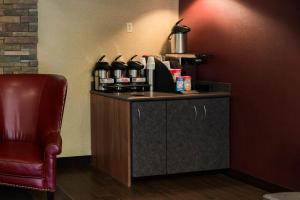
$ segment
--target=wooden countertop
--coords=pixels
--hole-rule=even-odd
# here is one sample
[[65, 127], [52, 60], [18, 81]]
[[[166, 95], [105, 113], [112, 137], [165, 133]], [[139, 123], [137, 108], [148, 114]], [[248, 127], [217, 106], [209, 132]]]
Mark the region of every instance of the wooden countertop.
[[210, 92], [197, 92], [197, 91], [186, 94], [169, 93], [163, 92], [148, 92], [150, 91], [144, 92], [133, 92], [113, 93], [107, 93], [95, 91], [91, 91], [91, 94], [94, 94], [117, 99], [127, 101], [145, 101], [166, 100], [187, 99], [208, 98], [224, 97], [228, 97], [232, 94], [229, 92], [218, 91]]

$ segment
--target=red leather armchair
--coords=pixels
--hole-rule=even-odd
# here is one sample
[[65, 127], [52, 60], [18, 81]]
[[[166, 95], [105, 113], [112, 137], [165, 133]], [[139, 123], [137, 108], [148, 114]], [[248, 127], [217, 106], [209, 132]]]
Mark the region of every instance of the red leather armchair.
[[56, 155], [60, 154], [62, 142], [60, 132], [67, 87], [67, 81], [63, 76], [55, 75], [47, 75], [38, 74], [34, 75], [0, 75], [0, 175], [0, 184], [18, 187], [48, 191], [50, 195], [55, 191], [56, 183]]

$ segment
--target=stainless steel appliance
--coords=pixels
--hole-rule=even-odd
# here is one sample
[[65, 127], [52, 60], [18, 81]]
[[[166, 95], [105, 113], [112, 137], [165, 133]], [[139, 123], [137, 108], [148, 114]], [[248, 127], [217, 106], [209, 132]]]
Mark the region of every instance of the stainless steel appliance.
[[117, 91], [121, 91], [124, 89], [124, 85], [126, 85], [130, 84], [130, 79], [128, 76], [128, 65], [124, 62], [119, 60], [122, 56], [123, 55], [119, 55], [119, 56], [115, 58], [115, 60], [111, 63], [114, 74], [114, 78], [115, 82], [114, 87]]
[[169, 40], [171, 43], [171, 53], [178, 53], [183, 54], [181, 53], [186, 53], [187, 49], [187, 38], [188, 32], [192, 31], [191, 30], [188, 26], [182, 25], [179, 24], [184, 20], [182, 19], [181, 19], [174, 25], [172, 31], [169, 36]]
[[[137, 55], [133, 55], [135, 56], [131, 57], [127, 63], [129, 70], [129, 74], [131, 81], [132, 85], [136, 85], [145, 84], [146, 82], [146, 78], [142, 72], [145, 66], [141, 63], [142, 62], [132, 60], [137, 57]], [[136, 87], [131, 88], [134, 90], [135, 90], [138, 88]]]
[[105, 56], [104, 54], [98, 61], [95, 66], [93, 73], [94, 74], [94, 78], [95, 90], [104, 91], [108, 91], [107, 87], [113, 84], [114, 84], [114, 79], [110, 77], [111, 71], [111, 67], [108, 62], [104, 62]]

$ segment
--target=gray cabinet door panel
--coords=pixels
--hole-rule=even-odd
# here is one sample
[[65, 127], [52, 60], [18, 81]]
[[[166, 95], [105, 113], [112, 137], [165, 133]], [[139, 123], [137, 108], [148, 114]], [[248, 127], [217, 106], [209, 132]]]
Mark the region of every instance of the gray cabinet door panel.
[[229, 166], [229, 107], [229, 98], [213, 98], [209, 99], [187, 100], [176, 100], [167, 102], [167, 173], [170, 174], [187, 172], [208, 170], [228, 168]]
[[213, 170], [220, 169], [229, 168], [229, 112], [229, 98], [214, 98], [210, 99], [195, 100], [191, 104], [197, 104], [201, 114], [201, 118], [198, 119], [198, 125], [201, 126], [201, 131], [200, 135], [205, 142], [204, 144], [199, 146], [200, 156], [197, 158], [199, 163], [199, 170]]
[[173, 101], [168, 101], [167, 104], [167, 173], [172, 174], [186, 172], [198, 171], [199, 168], [197, 159], [196, 158], [199, 154], [199, 145], [204, 142], [198, 133], [202, 131], [198, 129], [197, 120], [198, 116], [199, 118], [199, 113], [196, 112], [194, 105], [191, 104], [191, 100], [175, 100]]
[[135, 177], [149, 176], [166, 174], [166, 101], [155, 101], [153, 102], [136, 102], [132, 103], [132, 167], [132, 176]]

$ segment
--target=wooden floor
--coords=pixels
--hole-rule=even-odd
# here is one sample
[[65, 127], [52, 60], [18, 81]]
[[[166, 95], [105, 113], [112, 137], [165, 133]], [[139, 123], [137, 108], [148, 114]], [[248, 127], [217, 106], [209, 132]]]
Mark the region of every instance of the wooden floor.
[[128, 188], [118, 183], [111, 178], [90, 168], [65, 168], [58, 171], [58, 186], [60, 191], [56, 198], [56, 200], [131, 200], [261, 200], [262, 195], [268, 192], [231, 178], [222, 174], [213, 174], [209, 175], [197, 174], [191, 174], [175, 176], [148, 178], [139, 179], [134, 181], [132, 188]]

